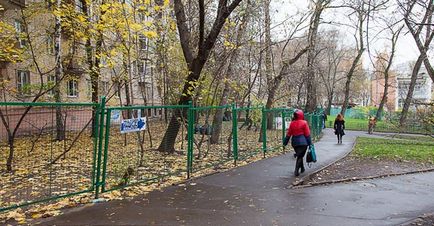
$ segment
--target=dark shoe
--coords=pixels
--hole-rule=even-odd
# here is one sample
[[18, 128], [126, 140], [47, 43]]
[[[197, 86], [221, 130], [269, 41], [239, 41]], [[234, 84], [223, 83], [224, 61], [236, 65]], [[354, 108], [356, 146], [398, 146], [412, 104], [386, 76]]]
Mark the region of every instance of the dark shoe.
[[304, 173], [305, 172], [305, 168], [303, 166], [300, 171], [300, 173]]
[[299, 169], [295, 170], [294, 174], [296, 177], [300, 175], [299, 174], [298, 170]]

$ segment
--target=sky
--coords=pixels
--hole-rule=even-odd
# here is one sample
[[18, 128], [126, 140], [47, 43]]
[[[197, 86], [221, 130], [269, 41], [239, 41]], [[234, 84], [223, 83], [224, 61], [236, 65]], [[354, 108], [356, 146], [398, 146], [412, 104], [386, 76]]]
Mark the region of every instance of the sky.
[[[307, 11], [309, 6], [309, 0], [272, 0], [271, 11], [272, 9], [273, 36], [275, 40], [281, 40], [285, 38], [285, 31], [288, 31], [287, 27], [280, 25], [284, 22], [288, 23], [290, 21], [296, 18], [295, 16], [297, 11]], [[415, 61], [419, 55], [419, 51], [411, 34], [407, 32], [405, 27], [398, 41], [394, 62], [392, 67], [396, 67], [403, 68], [402, 65], [406, 65], [410, 62]], [[379, 51], [390, 50], [390, 41], [386, 38], [391, 36], [384, 31], [378, 35], [380, 29], [374, 29], [368, 34], [372, 37], [377, 34], [378, 40], [369, 42], [369, 48], [371, 56], [371, 58], [366, 50], [362, 61], [367, 63], [363, 66], [368, 70], [372, 69], [371, 63], [372, 55]], [[350, 29], [345, 26], [338, 26], [335, 24], [331, 25], [327, 24], [320, 24], [320, 30], [327, 29], [338, 29], [343, 38], [345, 45], [355, 46], [355, 40], [353, 37], [354, 30]], [[327, 9], [323, 12], [322, 21], [341, 21], [346, 22], [349, 20], [344, 9], [334, 10]], [[434, 60], [434, 54], [432, 50], [429, 54], [430, 58]], [[392, 17], [392, 12], [390, 12]]]

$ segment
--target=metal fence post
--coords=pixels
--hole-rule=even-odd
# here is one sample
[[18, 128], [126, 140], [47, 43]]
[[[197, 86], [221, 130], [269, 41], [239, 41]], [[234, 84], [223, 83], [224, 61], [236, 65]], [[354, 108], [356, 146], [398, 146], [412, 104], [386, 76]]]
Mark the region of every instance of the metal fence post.
[[267, 128], [267, 119], [266, 115], [267, 113], [265, 108], [263, 105], [262, 110], [262, 143], [263, 157], [265, 158], [266, 151], [267, 147], [267, 138], [266, 134]]
[[233, 150], [233, 154], [235, 167], [237, 165], [238, 155], [238, 127], [237, 110], [235, 105], [233, 102], [232, 107], [232, 131], [233, 135], [232, 139], [233, 145], [232, 144]]
[[106, 176], [107, 167], [108, 151], [109, 140], [110, 134], [111, 116], [111, 110], [109, 109], [107, 109], [106, 116], [105, 134], [104, 146], [103, 160], [102, 179], [102, 192], [105, 192]]
[[286, 128], [285, 113], [286, 113], [283, 109], [281, 114], [282, 122], [282, 146], [285, 139], [286, 133]]
[[96, 176], [95, 187], [95, 199], [98, 199], [100, 187], [101, 185], [100, 179], [101, 173], [101, 168], [102, 148], [103, 137], [104, 121], [104, 116], [106, 97], [104, 96], [101, 97], [100, 110], [99, 112], [100, 116], [98, 134], [98, 148], [97, 153], [98, 151], [97, 158]]
[[192, 171], [192, 163], [193, 153], [194, 125], [194, 110], [192, 107], [192, 103], [193, 102], [189, 101], [189, 106], [187, 110], [187, 119], [188, 123], [187, 136], [188, 140], [187, 155], [187, 178], [190, 178]]
[[96, 170], [98, 146], [99, 136], [99, 115], [102, 108], [101, 105], [101, 103], [97, 103], [99, 104], [95, 107], [94, 118], [95, 124], [94, 122], [93, 132], [92, 137], [93, 135], [93, 140], [94, 144], [92, 170], [92, 181], [91, 190], [95, 190], [96, 180]]

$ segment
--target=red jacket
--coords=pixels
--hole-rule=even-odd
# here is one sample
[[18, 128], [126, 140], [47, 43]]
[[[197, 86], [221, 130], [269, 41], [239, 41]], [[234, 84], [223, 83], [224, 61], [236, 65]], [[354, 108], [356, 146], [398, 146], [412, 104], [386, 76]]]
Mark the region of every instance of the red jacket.
[[297, 115], [296, 120], [295, 120], [291, 122], [286, 134], [287, 137], [292, 137], [291, 142], [292, 146], [296, 146], [309, 145], [311, 144], [310, 130], [307, 121], [304, 120], [304, 116], [303, 111], [299, 110], [298, 110], [294, 113]]

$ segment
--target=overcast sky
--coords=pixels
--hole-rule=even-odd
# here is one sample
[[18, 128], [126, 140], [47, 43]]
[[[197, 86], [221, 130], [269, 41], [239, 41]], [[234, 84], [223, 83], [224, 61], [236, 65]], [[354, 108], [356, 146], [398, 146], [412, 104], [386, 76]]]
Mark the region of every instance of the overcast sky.
[[[273, 31], [273, 36], [276, 40], [285, 38], [285, 32], [287, 29], [285, 26], [281, 25], [283, 21], [288, 22], [296, 18], [295, 16], [297, 11], [307, 11], [309, 6], [309, 0], [272, 0], [271, 11], [272, 9], [272, 20], [274, 27]], [[412, 37], [404, 27], [404, 29], [401, 36], [398, 41], [396, 56], [393, 67], [401, 66], [417, 59], [419, 52], [415, 43]], [[386, 38], [391, 36], [384, 31], [378, 35], [379, 29], [373, 29], [369, 34], [371, 38], [377, 35], [378, 39], [370, 42], [370, 53], [373, 54], [377, 52], [386, 50], [390, 51], [390, 41]], [[345, 26], [340, 26], [324, 24], [320, 24], [320, 30], [329, 29], [338, 29], [343, 37], [346, 46], [355, 46], [355, 40], [353, 37], [354, 30], [351, 29]], [[322, 21], [337, 21], [344, 23], [349, 21], [348, 17], [344, 9], [334, 10], [327, 9], [323, 12]], [[364, 67], [370, 70], [371, 66], [368, 50], [366, 51], [363, 57], [365, 63]], [[434, 59], [433, 50], [429, 54], [431, 59]]]

